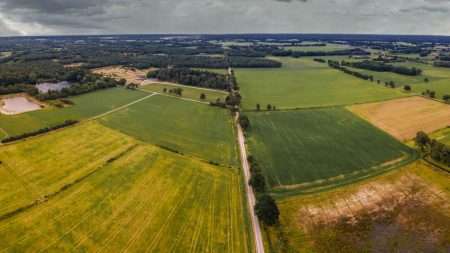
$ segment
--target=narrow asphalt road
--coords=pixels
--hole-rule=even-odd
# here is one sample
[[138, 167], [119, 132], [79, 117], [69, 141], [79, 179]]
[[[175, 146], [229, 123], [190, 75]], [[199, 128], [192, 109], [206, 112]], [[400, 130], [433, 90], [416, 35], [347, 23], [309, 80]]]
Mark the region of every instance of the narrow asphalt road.
[[264, 253], [264, 246], [259, 222], [254, 210], [254, 206], [256, 202], [254, 192], [252, 188], [248, 183], [250, 178], [250, 167], [247, 158], [247, 152], [245, 144], [245, 139], [243, 131], [241, 127], [238, 122], [239, 114], [238, 112], [236, 119], [237, 130], [237, 134], [242, 164], [242, 167], [244, 171], [245, 184], [246, 188], [246, 193], [248, 201], [250, 216], [253, 229], [255, 244], [256, 253]]

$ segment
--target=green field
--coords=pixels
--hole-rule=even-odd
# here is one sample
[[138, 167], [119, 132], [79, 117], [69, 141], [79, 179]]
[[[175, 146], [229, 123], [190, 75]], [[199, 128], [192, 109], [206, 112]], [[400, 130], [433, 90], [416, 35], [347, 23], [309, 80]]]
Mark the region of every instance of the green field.
[[186, 154], [192, 155], [206, 160], [228, 165], [238, 166], [234, 132], [232, 125], [232, 118], [229, 111], [203, 104], [180, 100], [180, 99], [157, 95], [148, 99], [115, 113], [101, 119], [102, 123], [144, 141]]
[[407, 95], [399, 90], [395, 90], [381, 87], [367, 81], [362, 80], [330, 68], [326, 64], [316, 63], [310, 58], [293, 59], [293, 58], [278, 58], [276, 59], [283, 62], [283, 67], [278, 69], [238, 69], [235, 71], [237, 79], [241, 89], [241, 93], [243, 97], [243, 106], [245, 110], [253, 110], [259, 102], [263, 109], [269, 103], [279, 108], [298, 108], [343, 105], [388, 99], [399, 97]]
[[[209, 89], [205, 89], [187, 86], [183, 85], [159, 84], [154, 84], [149, 84], [144, 86], [143, 85], [141, 89], [146, 91], [162, 93], [163, 94], [171, 95], [169, 92], [164, 92], [164, 89], [169, 90], [175, 88], [182, 88], [183, 90], [181, 97], [205, 102], [214, 102], [218, 99], [224, 101], [228, 94], [227, 92], [223, 91], [216, 91]], [[206, 99], [202, 100], [199, 98], [202, 93], [206, 95]]]
[[[250, 152], [261, 165], [270, 186], [282, 189], [295, 186], [302, 187], [316, 184], [326, 184], [356, 176], [358, 177], [379, 170], [384, 169], [389, 162], [395, 163], [410, 160], [412, 151], [388, 135], [355, 116], [350, 112], [342, 108], [327, 109], [292, 111], [251, 113], [247, 113], [251, 123], [251, 128], [249, 132], [248, 143]], [[358, 170], [360, 174], [355, 174]]]
[[139, 91], [133, 91], [120, 88], [112, 88], [114, 89], [109, 89], [69, 98], [74, 104], [72, 106], [60, 109], [52, 107], [43, 110], [26, 113], [12, 116], [0, 114], [0, 128], [4, 129], [10, 136], [17, 135], [24, 133], [29, 132], [49, 126], [59, 124], [67, 120], [78, 120], [92, 117], [137, 100], [148, 95], [147, 93]]
[[328, 43], [327, 46], [288, 46], [283, 48], [287, 50], [297, 51], [310, 52], [314, 51], [315, 52], [329, 52], [333, 51], [342, 50], [351, 49], [352, 47], [348, 45], [336, 44], [332, 44]]
[[144, 143], [94, 122], [88, 122], [74, 127], [15, 144], [0, 147], [0, 243], [0, 249], [4, 252], [188, 252], [250, 252], [250, 238], [247, 228], [240, 175], [237, 170], [216, 167], [204, 162], [178, 155]]
[[[436, 98], [441, 99], [444, 94], [450, 95], [450, 68], [435, 67], [429, 64], [425, 64], [410, 62], [406, 62], [402, 63], [397, 63], [394, 65], [419, 68], [423, 70], [422, 75], [416, 76], [412, 76], [402, 75], [390, 72], [378, 72], [360, 69], [352, 68], [355, 71], [363, 73], [374, 76], [374, 79], [382, 81], [382, 85], [386, 82], [393, 81], [396, 85], [401, 87], [405, 85], [410, 85], [412, 88], [412, 92], [419, 94], [428, 89], [436, 92]], [[424, 82], [426, 77], [430, 82]]]

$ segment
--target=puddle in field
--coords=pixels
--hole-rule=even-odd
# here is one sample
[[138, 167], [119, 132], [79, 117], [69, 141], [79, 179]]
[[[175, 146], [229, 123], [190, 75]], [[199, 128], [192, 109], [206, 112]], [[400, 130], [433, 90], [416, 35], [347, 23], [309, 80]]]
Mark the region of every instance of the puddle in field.
[[41, 83], [36, 85], [36, 87], [39, 91], [39, 93], [47, 93], [50, 91], [60, 91], [65, 88], [69, 88], [71, 85], [69, 82], [65, 81], [61, 82], [55, 83]]
[[5, 98], [0, 101], [0, 113], [8, 115], [13, 115], [31, 111], [40, 110], [42, 106], [38, 104], [25, 97], [19, 96], [15, 97]]

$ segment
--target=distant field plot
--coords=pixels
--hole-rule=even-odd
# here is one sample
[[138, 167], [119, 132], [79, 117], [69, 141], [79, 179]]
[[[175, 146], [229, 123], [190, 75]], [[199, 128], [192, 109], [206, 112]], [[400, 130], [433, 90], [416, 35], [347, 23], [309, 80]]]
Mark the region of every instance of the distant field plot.
[[49, 126], [59, 124], [67, 120], [77, 120], [92, 117], [129, 103], [149, 95], [147, 93], [139, 91], [133, 91], [120, 88], [114, 88], [112, 89], [104, 90], [69, 98], [67, 98], [75, 104], [62, 108], [48, 108], [43, 110], [26, 113], [18, 115], [0, 115], [0, 128], [7, 132], [10, 136], [26, 133]]
[[329, 43], [325, 46], [292, 46], [284, 47], [284, 49], [288, 50], [297, 51], [301, 51], [308, 52], [312, 51], [323, 52], [327, 52], [341, 50], [351, 49], [352, 47], [348, 45], [336, 44], [329, 44]]
[[[250, 237], [247, 230], [239, 172], [231, 169], [217, 167], [145, 144], [94, 122], [91, 122], [14, 145], [0, 148], [1, 169], [0, 188], [0, 205], [4, 214], [6, 210], [18, 210], [10, 215], [0, 215], [0, 250], [7, 252], [211, 252], [250, 252]], [[33, 201], [34, 207], [19, 209], [24, 205]]]
[[310, 58], [292, 59], [294, 58], [280, 58], [278, 60], [283, 62], [283, 67], [278, 69], [236, 69], [236, 75], [241, 91], [243, 98], [243, 106], [245, 110], [253, 110], [259, 102], [263, 108], [268, 104], [274, 105], [278, 108], [298, 108], [341, 105], [388, 99], [407, 95], [399, 90], [389, 89], [351, 76], [330, 68], [325, 64], [316, 63]]
[[260, 164], [268, 182], [275, 189], [298, 189], [321, 185], [331, 184], [354, 177], [360, 177], [386, 168], [392, 165], [410, 160], [412, 156], [412, 151], [401, 143], [357, 117], [347, 110], [340, 108], [328, 109], [255, 113], [247, 113], [250, 119], [251, 125], [248, 142], [250, 152]]
[[398, 139], [403, 141], [405, 140], [412, 139], [418, 131], [422, 131], [430, 133], [439, 129], [444, 128], [450, 125], [450, 105], [419, 97], [410, 97], [408, 98], [396, 99], [388, 101], [382, 102], [351, 106], [350, 110], [366, 119], [376, 126], [384, 130]]
[[[207, 102], [213, 102], [219, 99], [223, 102], [229, 93], [222, 91], [215, 91], [210, 89], [206, 89], [186, 86], [184, 85], [174, 85], [162, 83], [151, 83], [145, 85], [140, 88], [147, 91], [162, 93], [167, 95], [171, 95], [169, 91], [170, 89], [179, 88], [183, 88], [182, 96], [180, 97], [185, 98], [192, 99]], [[205, 94], [206, 98], [204, 99], [200, 98], [201, 94]], [[166, 92], [163, 90], [166, 89]]]
[[[416, 76], [412, 76], [402, 75], [394, 73], [388, 72], [378, 72], [360, 69], [352, 68], [353, 70], [370, 75], [374, 76], [374, 80], [379, 80], [383, 82], [388, 82], [393, 81], [397, 86], [401, 87], [405, 85], [410, 85], [412, 88], [412, 92], [419, 94], [428, 89], [436, 92], [436, 98], [441, 99], [443, 95], [450, 95], [450, 68], [446, 68], [436, 67], [428, 64], [424, 64], [411, 62], [406, 62], [404, 63], [399, 63], [393, 64], [399, 66], [414, 67], [422, 69], [423, 71], [422, 75]], [[425, 82], [425, 79], [428, 79], [428, 82]]]
[[151, 98], [141, 102], [99, 120], [104, 124], [144, 141], [187, 154], [196, 156], [206, 160], [228, 165], [237, 165], [237, 157], [234, 133], [232, 125], [232, 118], [229, 114], [229, 111], [198, 103], [184, 101], [174, 98], [157, 95]]
[[344, 253], [363, 252], [407, 252], [413, 249], [417, 252], [447, 252], [450, 235], [450, 205], [447, 201], [450, 197], [450, 189], [448, 185], [450, 178], [448, 174], [432, 168], [420, 161], [408, 165], [402, 168], [361, 182], [320, 193], [293, 197], [281, 200], [278, 203], [281, 215], [280, 220], [280, 226], [268, 229], [266, 245], [269, 252], [340, 252]]

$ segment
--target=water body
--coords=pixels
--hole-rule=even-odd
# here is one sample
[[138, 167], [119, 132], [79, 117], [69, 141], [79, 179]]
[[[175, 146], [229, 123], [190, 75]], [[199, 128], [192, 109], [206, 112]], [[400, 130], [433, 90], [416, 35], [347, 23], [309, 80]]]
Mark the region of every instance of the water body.
[[69, 82], [65, 81], [61, 82], [55, 83], [43, 83], [36, 85], [36, 87], [39, 91], [39, 93], [43, 93], [41, 94], [47, 93], [50, 91], [60, 91], [65, 88], [69, 88], [71, 85]]
[[13, 115], [31, 111], [39, 110], [42, 108], [39, 104], [32, 101], [25, 97], [19, 96], [18, 97], [6, 98], [1, 100], [2, 105], [0, 109], [1, 113], [9, 115]]

